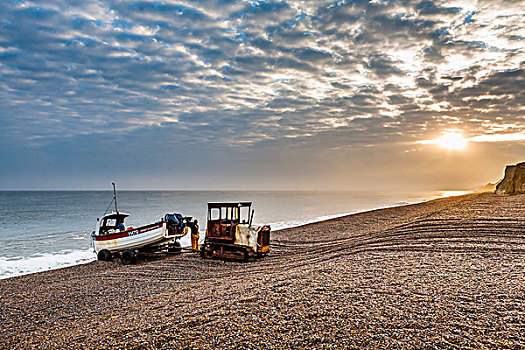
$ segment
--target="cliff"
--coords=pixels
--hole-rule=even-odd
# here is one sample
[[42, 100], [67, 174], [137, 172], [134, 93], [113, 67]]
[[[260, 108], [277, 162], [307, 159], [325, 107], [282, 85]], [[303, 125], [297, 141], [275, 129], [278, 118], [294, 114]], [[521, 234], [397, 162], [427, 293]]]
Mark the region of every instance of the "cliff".
[[507, 166], [505, 170], [505, 174], [504, 178], [500, 181], [496, 187], [496, 194], [516, 194], [525, 193], [525, 162]]

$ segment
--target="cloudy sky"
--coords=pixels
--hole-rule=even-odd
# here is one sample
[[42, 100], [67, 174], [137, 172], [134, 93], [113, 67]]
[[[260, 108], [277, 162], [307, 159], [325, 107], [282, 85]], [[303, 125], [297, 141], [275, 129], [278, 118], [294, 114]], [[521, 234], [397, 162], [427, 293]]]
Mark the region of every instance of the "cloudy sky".
[[385, 189], [408, 190], [465, 189], [501, 178], [505, 164], [525, 161], [525, 1], [403, 1], [156, 1], [50, 0], [40, 1], [4, 0], [0, 2], [0, 189], [109, 189], [112, 180], [122, 188], [165, 189]]

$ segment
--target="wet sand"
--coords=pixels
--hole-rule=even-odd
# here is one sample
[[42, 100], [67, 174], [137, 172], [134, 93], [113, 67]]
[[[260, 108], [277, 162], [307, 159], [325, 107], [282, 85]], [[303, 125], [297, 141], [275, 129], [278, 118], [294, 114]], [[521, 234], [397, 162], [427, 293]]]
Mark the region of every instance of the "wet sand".
[[139, 261], [135, 266], [123, 266], [120, 261], [101, 262], [13, 278], [0, 281], [0, 348], [187, 348], [231, 349], [288, 348], [336, 349], [345, 348], [437, 348], [444, 349], [525, 348], [525, 195], [503, 196], [480, 194], [438, 200], [421, 204], [372, 211], [272, 233], [271, 254], [262, 260], [248, 263], [202, 260], [196, 255], [186, 254]]

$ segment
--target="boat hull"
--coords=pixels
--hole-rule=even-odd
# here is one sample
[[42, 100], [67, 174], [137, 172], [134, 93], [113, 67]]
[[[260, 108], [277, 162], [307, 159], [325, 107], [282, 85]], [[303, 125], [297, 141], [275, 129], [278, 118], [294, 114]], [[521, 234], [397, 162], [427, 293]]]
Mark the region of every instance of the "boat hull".
[[175, 239], [176, 235], [169, 235], [165, 223], [161, 222], [149, 225], [126, 231], [112, 233], [107, 235], [93, 235], [95, 252], [105, 249], [113, 253], [122, 251], [128, 249], [138, 249], [167, 242]]

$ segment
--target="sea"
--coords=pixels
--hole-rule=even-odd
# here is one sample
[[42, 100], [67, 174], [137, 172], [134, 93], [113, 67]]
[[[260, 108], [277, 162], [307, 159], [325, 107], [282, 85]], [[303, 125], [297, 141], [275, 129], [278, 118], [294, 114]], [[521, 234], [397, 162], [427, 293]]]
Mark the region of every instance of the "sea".
[[[113, 191], [0, 191], [0, 279], [86, 263], [96, 260], [96, 256], [91, 245], [91, 234], [95, 229], [98, 218], [114, 209]], [[207, 209], [206, 202], [251, 201], [255, 212], [253, 220], [254, 224], [270, 224], [273, 230], [293, 227], [359, 212], [375, 209], [416, 203], [441, 197], [464, 194], [464, 191], [404, 192], [339, 192], [305, 191], [295, 192], [283, 191], [118, 191], [117, 198], [118, 211], [132, 214], [126, 220], [126, 225], [135, 227], [157, 221], [167, 213], [178, 213], [196, 218], [199, 222], [201, 240], [204, 235]], [[190, 239], [189, 235], [181, 240], [182, 246], [190, 246]]]

